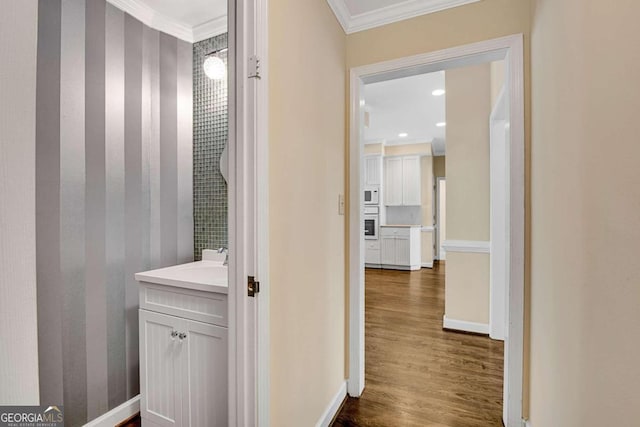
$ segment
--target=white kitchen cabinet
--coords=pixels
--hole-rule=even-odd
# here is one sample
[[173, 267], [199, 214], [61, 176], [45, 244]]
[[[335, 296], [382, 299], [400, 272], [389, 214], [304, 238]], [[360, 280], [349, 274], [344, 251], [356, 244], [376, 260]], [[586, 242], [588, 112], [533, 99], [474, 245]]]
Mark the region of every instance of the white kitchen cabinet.
[[383, 226], [380, 233], [381, 259], [382, 268], [390, 269], [409, 270], [417, 270], [421, 268], [421, 243], [420, 226], [393, 227]]
[[140, 284], [141, 307], [139, 311], [140, 343], [141, 413], [143, 427], [208, 427], [227, 426], [228, 422], [228, 386], [228, 341], [226, 322], [226, 295], [188, 289], [182, 289], [144, 282]]
[[408, 205], [417, 206], [421, 205], [421, 176], [420, 171], [421, 165], [419, 156], [413, 156], [411, 157], [404, 157], [402, 160], [402, 166], [403, 170], [402, 175], [402, 193], [403, 205]]
[[365, 240], [365, 266], [372, 268], [380, 268], [381, 263], [381, 259], [380, 240]]
[[420, 171], [421, 165], [419, 156], [405, 156], [401, 157], [389, 157], [385, 159], [384, 178], [385, 182], [385, 186], [384, 190], [385, 194], [385, 205], [390, 206], [417, 206], [421, 205], [421, 175]]
[[385, 158], [384, 181], [384, 204], [388, 206], [398, 206], [403, 205], [403, 159], [399, 157]]
[[364, 184], [366, 186], [380, 186], [382, 182], [382, 157], [379, 155], [368, 155], [364, 157], [364, 169], [365, 173]]

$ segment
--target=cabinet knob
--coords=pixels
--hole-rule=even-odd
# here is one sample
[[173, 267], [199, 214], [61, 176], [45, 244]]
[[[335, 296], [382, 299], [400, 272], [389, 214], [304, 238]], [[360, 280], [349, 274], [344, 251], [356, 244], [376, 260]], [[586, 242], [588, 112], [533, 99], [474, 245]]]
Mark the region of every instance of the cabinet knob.
[[182, 332], [178, 334], [179, 339], [182, 340], [186, 339], [187, 338], [187, 334], [183, 332]]
[[174, 330], [172, 330], [171, 335], [172, 338], [174, 338], [178, 336], [179, 334], [179, 332]]

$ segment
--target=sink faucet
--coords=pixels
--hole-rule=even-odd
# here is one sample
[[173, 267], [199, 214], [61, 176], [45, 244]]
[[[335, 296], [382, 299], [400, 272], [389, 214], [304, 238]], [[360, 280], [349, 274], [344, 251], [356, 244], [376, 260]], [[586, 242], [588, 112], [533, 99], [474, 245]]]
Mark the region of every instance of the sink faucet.
[[224, 253], [226, 255], [223, 264], [225, 266], [229, 265], [228, 264], [229, 257], [228, 253], [228, 249], [223, 247], [221, 247], [216, 251], [220, 254]]

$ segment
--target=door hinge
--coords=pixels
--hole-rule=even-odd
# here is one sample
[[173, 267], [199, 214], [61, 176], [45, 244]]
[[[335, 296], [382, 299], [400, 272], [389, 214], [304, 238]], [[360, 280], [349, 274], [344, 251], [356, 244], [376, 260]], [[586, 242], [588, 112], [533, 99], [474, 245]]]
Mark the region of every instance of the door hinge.
[[249, 57], [249, 73], [248, 78], [252, 78], [261, 79], [260, 68], [260, 59], [257, 55], [253, 55]]
[[255, 280], [255, 276], [248, 276], [248, 296], [251, 297], [255, 297], [255, 293], [259, 293], [260, 289], [260, 282]]

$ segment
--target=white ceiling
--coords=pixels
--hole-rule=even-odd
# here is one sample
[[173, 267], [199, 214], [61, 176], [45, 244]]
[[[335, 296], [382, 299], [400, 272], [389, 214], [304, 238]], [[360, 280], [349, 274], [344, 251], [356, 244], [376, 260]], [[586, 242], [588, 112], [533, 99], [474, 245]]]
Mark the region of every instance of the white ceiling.
[[162, 15], [192, 27], [196, 27], [221, 16], [226, 16], [227, 12], [227, 0], [138, 0]]
[[[438, 96], [431, 95], [435, 89], [445, 89], [445, 71], [430, 73], [364, 85], [364, 91], [365, 111], [369, 113], [369, 127], [364, 129], [364, 135], [365, 143], [383, 142], [388, 145], [431, 142], [435, 140], [436, 147], [442, 146], [443, 152], [446, 133], [446, 127], [437, 127], [435, 123], [446, 122], [446, 95]], [[402, 138], [397, 135], [401, 133], [408, 133], [407, 137]]]
[[152, 28], [159, 30], [191, 43], [206, 39], [223, 33], [227, 31], [227, 0], [106, 0], [110, 3], [133, 16]]
[[483, 0], [327, 0], [330, 6], [344, 30], [348, 34], [419, 16], [444, 10], [480, 1]]

